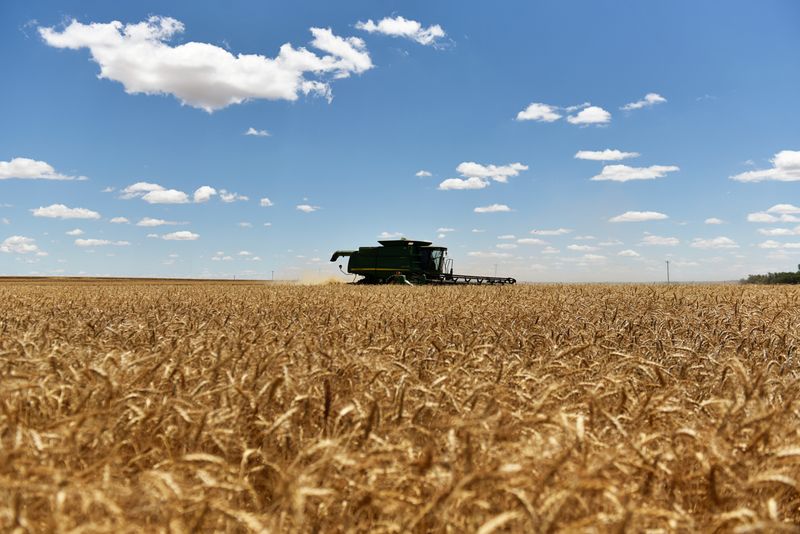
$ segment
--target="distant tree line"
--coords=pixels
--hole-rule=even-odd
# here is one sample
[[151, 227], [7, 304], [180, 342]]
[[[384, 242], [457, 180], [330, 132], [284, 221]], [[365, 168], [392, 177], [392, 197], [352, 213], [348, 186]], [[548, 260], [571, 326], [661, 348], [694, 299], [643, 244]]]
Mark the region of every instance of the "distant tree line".
[[784, 272], [750, 275], [745, 279], [742, 280], [742, 283], [753, 284], [800, 284], [800, 265], [798, 265], [798, 272]]

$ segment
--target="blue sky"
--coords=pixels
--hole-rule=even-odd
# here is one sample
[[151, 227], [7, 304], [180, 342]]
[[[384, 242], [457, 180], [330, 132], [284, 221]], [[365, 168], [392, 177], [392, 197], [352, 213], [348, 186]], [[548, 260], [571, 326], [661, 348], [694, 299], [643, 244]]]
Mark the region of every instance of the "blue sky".
[[666, 259], [676, 280], [730, 280], [755, 272], [795, 269], [800, 260], [800, 9], [798, 2], [364, 2], [296, 4], [255, 2], [7, 2], [0, 5], [0, 58], [6, 74], [0, 92], [0, 274], [225, 277], [291, 278], [337, 274], [329, 259], [332, 250], [372, 244], [382, 235], [395, 234], [446, 244], [458, 272], [512, 275], [530, 281], [654, 281], [663, 279]]

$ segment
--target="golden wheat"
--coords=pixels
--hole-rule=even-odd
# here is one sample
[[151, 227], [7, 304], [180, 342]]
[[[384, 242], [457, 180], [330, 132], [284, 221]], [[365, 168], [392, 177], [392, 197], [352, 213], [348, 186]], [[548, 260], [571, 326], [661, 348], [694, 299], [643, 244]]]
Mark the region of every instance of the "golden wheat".
[[0, 284], [0, 528], [22, 532], [363, 531], [387, 532], [604, 531], [682, 530], [794, 531], [800, 519], [800, 390], [797, 355], [800, 333], [800, 293], [797, 289], [735, 286], [596, 286], [438, 287], [272, 286], [262, 284], [58, 282]]

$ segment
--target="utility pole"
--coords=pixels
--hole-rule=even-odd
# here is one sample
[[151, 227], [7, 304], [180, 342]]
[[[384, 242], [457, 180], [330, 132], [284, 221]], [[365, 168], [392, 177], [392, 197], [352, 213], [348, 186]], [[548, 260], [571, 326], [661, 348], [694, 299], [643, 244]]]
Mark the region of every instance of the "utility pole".
[[670, 282], [669, 265], [669, 260], [665, 260], [666, 264], [666, 268], [667, 284], [671, 283]]
[[274, 281], [274, 270], [272, 270], [271, 273], [271, 280]]

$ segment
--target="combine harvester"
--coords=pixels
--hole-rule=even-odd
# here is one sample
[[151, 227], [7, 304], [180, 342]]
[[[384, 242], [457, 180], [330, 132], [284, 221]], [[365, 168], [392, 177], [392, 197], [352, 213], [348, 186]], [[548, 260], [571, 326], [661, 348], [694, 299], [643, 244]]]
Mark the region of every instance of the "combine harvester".
[[363, 276], [356, 284], [385, 284], [389, 283], [412, 284], [437, 284], [444, 285], [467, 284], [516, 284], [515, 278], [506, 277], [453, 274], [453, 259], [446, 258], [447, 247], [433, 246], [431, 242], [410, 240], [402, 238], [395, 240], [384, 240], [378, 241], [382, 246], [368, 247], [361, 247], [357, 250], [340, 250], [333, 253], [330, 261], [334, 262], [340, 257], [349, 257], [347, 273]]

